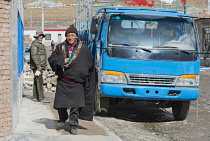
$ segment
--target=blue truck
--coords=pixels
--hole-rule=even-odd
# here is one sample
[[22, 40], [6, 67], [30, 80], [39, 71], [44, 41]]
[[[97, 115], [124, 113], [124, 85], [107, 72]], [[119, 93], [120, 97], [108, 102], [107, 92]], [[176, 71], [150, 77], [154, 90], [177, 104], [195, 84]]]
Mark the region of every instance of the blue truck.
[[[164, 107], [168, 108], [172, 107], [172, 112], [174, 116], [175, 120], [183, 120], [187, 117], [190, 106], [190, 101], [196, 100], [199, 95], [199, 72], [200, 66], [199, 43], [193, 18], [190, 16], [176, 10], [136, 8], [128, 7], [102, 7], [97, 10], [93, 16], [88, 19], [84, 20], [88, 27], [83, 30], [80, 28], [80, 37], [89, 47], [95, 59], [95, 66], [98, 76], [95, 108], [97, 113], [108, 112], [110, 100], [114, 101], [117, 103], [127, 100], [136, 105], [141, 106]], [[80, 23], [80, 27], [85, 27], [81, 22]]]

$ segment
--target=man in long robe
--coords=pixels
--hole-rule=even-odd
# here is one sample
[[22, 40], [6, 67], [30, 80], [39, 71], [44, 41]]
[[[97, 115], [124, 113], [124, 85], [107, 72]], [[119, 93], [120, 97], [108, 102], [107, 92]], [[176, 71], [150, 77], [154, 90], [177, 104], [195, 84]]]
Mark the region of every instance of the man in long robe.
[[65, 32], [66, 40], [62, 43], [56, 46], [56, 48], [48, 59], [50, 65], [52, 69], [58, 76], [54, 104], [54, 108], [58, 110], [59, 119], [58, 124], [58, 129], [61, 129], [65, 122], [68, 118], [67, 109], [70, 108], [70, 118], [69, 116], [70, 132], [72, 134], [77, 134], [78, 118], [91, 121], [93, 118], [94, 103], [95, 95], [95, 71], [94, 66], [93, 57], [87, 46], [81, 42], [78, 38], [78, 34], [77, 30], [74, 26], [70, 26]]

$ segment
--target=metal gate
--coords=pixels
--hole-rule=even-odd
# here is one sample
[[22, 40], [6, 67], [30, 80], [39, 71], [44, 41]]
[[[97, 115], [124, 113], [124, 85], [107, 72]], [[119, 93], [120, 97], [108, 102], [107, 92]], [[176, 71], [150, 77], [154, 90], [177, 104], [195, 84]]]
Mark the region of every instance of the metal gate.
[[119, 7], [127, 7], [144, 8], [163, 9], [168, 9], [178, 11], [185, 14], [186, 6], [182, 4], [181, 0], [173, 0], [169, 3], [165, 2], [165, 0], [154, 0], [154, 4], [152, 7], [146, 6], [130, 5], [132, 6], [127, 5], [124, 0], [77, 0], [77, 13], [76, 17], [77, 17], [76, 21], [76, 25], [79, 31], [83, 31], [87, 30], [90, 25], [90, 22], [89, 22], [91, 18], [94, 14], [97, 9], [101, 7], [112, 7], [110, 6]]
[[210, 27], [205, 27], [203, 28], [202, 29], [202, 36], [203, 34], [202, 40], [203, 46], [201, 46], [201, 53], [205, 54], [203, 56], [202, 54], [201, 60], [202, 58], [202, 63], [200, 63], [204, 66], [205, 66], [209, 67], [210, 65], [210, 57], [209, 53], [210, 49]]

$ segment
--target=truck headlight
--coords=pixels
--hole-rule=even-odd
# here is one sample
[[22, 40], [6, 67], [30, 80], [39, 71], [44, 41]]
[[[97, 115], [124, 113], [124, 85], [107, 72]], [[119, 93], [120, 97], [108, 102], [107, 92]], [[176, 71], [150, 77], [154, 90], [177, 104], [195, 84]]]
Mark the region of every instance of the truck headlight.
[[108, 71], [102, 70], [101, 73], [101, 82], [104, 83], [116, 83], [120, 84], [118, 83], [125, 84], [127, 83], [127, 81], [124, 73], [115, 71]]
[[198, 87], [199, 83], [199, 75], [183, 75], [179, 77], [177, 81], [176, 86], [192, 87]]

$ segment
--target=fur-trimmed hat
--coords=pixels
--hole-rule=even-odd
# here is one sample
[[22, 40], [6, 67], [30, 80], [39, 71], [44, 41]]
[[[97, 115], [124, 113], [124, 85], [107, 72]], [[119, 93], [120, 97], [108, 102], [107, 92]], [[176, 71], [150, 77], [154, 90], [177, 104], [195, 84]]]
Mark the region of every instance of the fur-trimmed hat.
[[78, 32], [75, 26], [71, 25], [70, 26], [67, 30], [66, 29], [65, 36], [69, 33], [75, 33], [78, 37]]
[[36, 35], [32, 37], [37, 38], [40, 36], [41, 36], [45, 37], [44, 33], [42, 32], [44, 31], [38, 30], [36, 31]]

